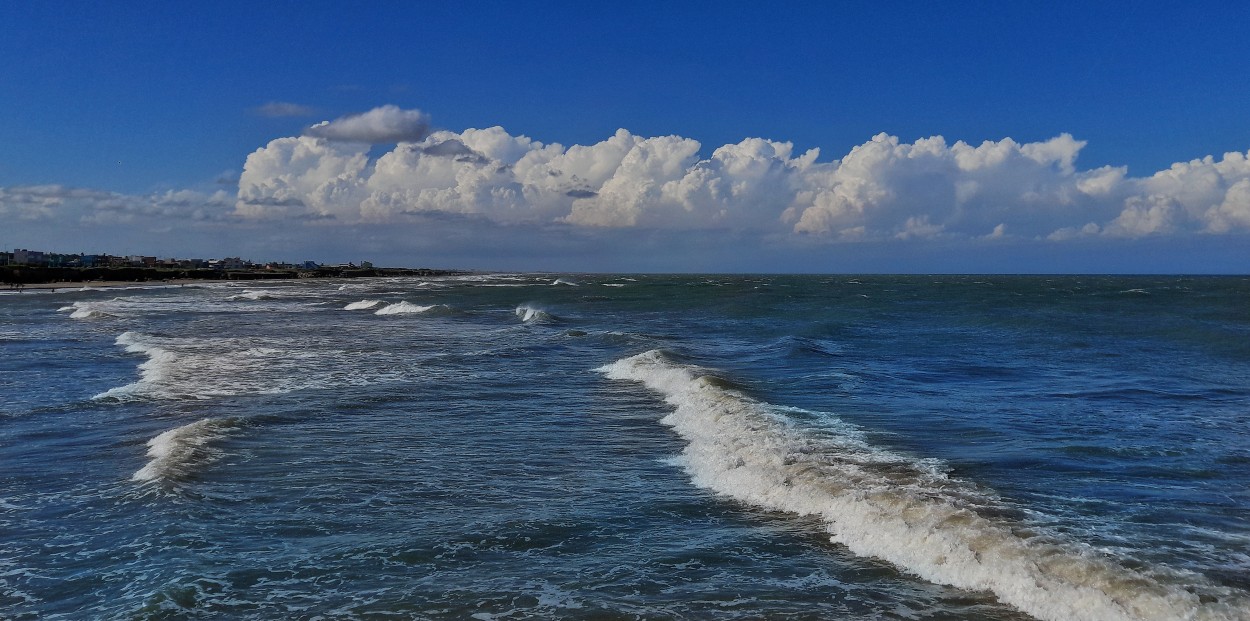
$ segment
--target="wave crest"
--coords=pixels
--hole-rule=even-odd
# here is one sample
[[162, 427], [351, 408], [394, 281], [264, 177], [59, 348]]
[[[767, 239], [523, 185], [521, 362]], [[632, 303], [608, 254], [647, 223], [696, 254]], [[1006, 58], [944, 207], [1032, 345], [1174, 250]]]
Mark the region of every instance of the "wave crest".
[[860, 555], [880, 558], [927, 580], [972, 590], [990, 590], [1004, 601], [1043, 620], [1103, 620], [1245, 619], [1247, 602], [1232, 591], [1199, 581], [1199, 577], [1181, 578], [1160, 567], [1133, 571], [1076, 543], [1028, 533], [992, 495], [946, 476], [933, 464], [870, 446], [851, 428], [811, 431], [794, 427], [776, 407], [752, 399], [712, 379], [697, 367], [676, 363], [658, 350], [652, 350], [597, 369], [611, 379], [636, 381], [661, 394], [673, 409], [661, 422], [672, 427], [687, 443], [680, 462], [696, 485], [753, 505], [821, 518], [832, 539]]
[[515, 315], [525, 323], [549, 323], [555, 321], [555, 316], [540, 308], [529, 305], [520, 305], [515, 310]]
[[57, 312], [70, 312], [70, 318], [82, 320], [87, 319], [104, 319], [117, 317], [118, 316], [100, 309], [97, 303], [79, 301], [75, 302], [70, 305], [59, 308]]
[[210, 445], [240, 426], [240, 420], [231, 418], [206, 418], [159, 434], [147, 442], [149, 462], [131, 476], [134, 481], [152, 481], [184, 479], [197, 469], [215, 461], [220, 457], [220, 453]]
[[406, 301], [402, 301], [398, 303], [388, 305], [376, 311], [376, 315], [418, 314], [426, 313], [442, 307], [442, 305], [428, 305], [426, 306], [413, 304]]
[[364, 310], [374, 308], [383, 302], [380, 300], [362, 300], [360, 301], [354, 302], [347, 304], [344, 308], [344, 310]]

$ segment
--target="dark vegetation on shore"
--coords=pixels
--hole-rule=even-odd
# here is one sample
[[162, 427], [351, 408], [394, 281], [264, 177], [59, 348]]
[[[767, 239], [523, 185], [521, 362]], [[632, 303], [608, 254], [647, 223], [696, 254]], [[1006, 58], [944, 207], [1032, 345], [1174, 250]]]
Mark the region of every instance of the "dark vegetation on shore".
[[93, 267], [89, 268], [22, 266], [0, 266], [0, 282], [11, 286], [20, 285], [58, 283], [87, 283], [95, 281], [141, 282], [175, 280], [259, 280], [313, 278], [342, 278], [407, 276], [424, 277], [460, 274], [466, 272], [451, 270], [439, 270], [423, 268], [362, 268], [322, 267], [314, 269], [273, 270], [267, 269], [239, 269], [233, 270], [130, 267]]

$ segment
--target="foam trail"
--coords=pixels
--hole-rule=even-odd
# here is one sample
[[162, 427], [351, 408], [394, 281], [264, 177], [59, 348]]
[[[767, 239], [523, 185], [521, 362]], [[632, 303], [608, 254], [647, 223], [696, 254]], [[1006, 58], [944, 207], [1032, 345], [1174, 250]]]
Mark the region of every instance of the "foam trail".
[[395, 304], [391, 304], [384, 307], [374, 313], [377, 315], [414, 314], [419, 314], [427, 312], [437, 307], [437, 305], [422, 306], [410, 303], [405, 300]]
[[197, 468], [216, 460], [221, 454], [209, 446], [239, 426], [239, 420], [230, 418], [207, 418], [161, 433], [147, 442], [149, 462], [131, 476], [134, 481], [174, 480], [184, 478]]
[[354, 302], [347, 304], [344, 308], [344, 310], [362, 310], [374, 308], [382, 302], [381, 300], [362, 300], [360, 301]]
[[674, 410], [661, 420], [688, 442], [680, 461], [696, 485], [765, 508], [821, 517], [832, 539], [860, 555], [880, 558], [925, 579], [966, 589], [992, 591], [1002, 600], [1040, 619], [1057, 621], [1198, 620], [1250, 619], [1250, 603], [1244, 593], [1206, 583], [1201, 577], [1157, 567], [1131, 570], [1077, 543], [1026, 532], [1024, 525], [1001, 517], [1003, 507], [993, 496], [947, 476], [924, 462], [872, 447], [851, 431], [832, 433], [797, 429], [774, 407], [752, 400], [694, 367], [678, 364], [655, 349], [599, 368], [608, 378], [640, 382], [663, 395]]

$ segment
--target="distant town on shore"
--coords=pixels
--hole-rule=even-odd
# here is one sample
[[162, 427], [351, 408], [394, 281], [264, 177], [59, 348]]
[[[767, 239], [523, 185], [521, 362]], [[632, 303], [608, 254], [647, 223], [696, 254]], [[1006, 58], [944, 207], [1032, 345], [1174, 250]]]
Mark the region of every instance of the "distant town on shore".
[[309, 260], [298, 263], [274, 262], [259, 263], [238, 257], [204, 259], [198, 258], [180, 259], [141, 255], [69, 254], [17, 248], [12, 251], [0, 251], [0, 281], [12, 288], [25, 285], [59, 283], [86, 283], [98, 281], [114, 281], [135, 282], [158, 280], [242, 280], [308, 278], [395, 276], [427, 276], [460, 273], [454, 270], [439, 270], [424, 268], [378, 268], [369, 261], [357, 263], [324, 264]]

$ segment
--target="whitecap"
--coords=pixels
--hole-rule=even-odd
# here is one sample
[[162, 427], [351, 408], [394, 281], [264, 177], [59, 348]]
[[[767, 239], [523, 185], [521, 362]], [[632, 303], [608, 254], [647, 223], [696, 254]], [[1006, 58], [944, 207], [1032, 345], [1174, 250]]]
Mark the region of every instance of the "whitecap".
[[347, 304], [344, 308], [344, 310], [363, 310], [373, 308], [382, 303], [382, 300], [362, 300], [360, 301], [354, 302]]
[[85, 319], [98, 319], [115, 318], [117, 315], [102, 310], [99, 303], [87, 302], [78, 301], [69, 306], [62, 307], [57, 309], [58, 312], [70, 312], [70, 318], [82, 320]]
[[143, 481], [174, 480], [184, 478], [199, 468], [218, 459], [221, 454], [210, 445], [239, 427], [239, 420], [231, 418], [207, 418], [166, 431], [154, 437], [147, 442], [148, 449], [146, 454], [150, 459], [146, 465], [132, 475], [132, 480]]
[[416, 314], [420, 314], [428, 312], [438, 307], [438, 305], [430, 305], [426, 306], [418, 305], [405, 301], [388, 305], [376, 311], [376, 315]]
[[233, 301], [242, 300], [256, 301], [265, 300], [273, 300], [278, 298], [279, 296], [267, 291], [259, 290], [245, 290], [244, 292], [230, 296], [226, 299]]
[[526, 323], [546, 323], [554, 321], [555, 317], [543, 309], [529, 305], [520, 305], [514, 311], [517, 317]]

